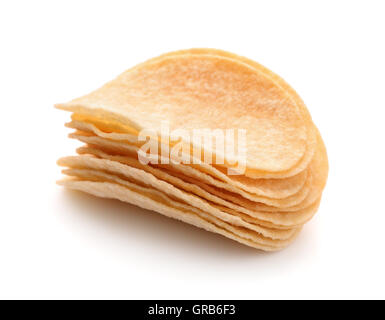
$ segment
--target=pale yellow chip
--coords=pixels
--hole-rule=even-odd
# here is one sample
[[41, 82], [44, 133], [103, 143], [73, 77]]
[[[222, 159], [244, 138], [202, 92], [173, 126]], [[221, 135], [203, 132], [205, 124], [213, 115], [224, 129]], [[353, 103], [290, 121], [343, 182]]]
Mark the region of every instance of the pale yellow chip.
[[235, 203], [227, 200], [207, 191], [199, 186], [199, 183], [189, 183], [187, 176], [181, 179], [165, 170], [161, 170], [148, 165], [142, 165], [135, 158], [110, 155], [98, 149], [90, 147], [81, 147], [76, 150], [80, 154], [91, 154], [101, 158], [119, 162], [145, 171], [150, 173], [159, 179], [166, 181], [179, 188], [192, 193], [212, 203], [212, 205], [217, 206], [223, 210], [227, 208], [234, 214], [241, 216], [245, 220], [260, 225], [274, 228], [274, 224], [270, 221], [285, 223], [287, 225], [278, 224], [278, 228], [282, 228], [285, 229], [290, 228], [290, 221], [295, 227], [309, 220], [316, 211], [319, 205], [313, 205], [308, 208], [301, 210], [294, 216], [292, 212], [290, 212], [291, 216], [290, 219], [285, 219], [283, 222], [282, 219], [275, 220], [275, 214], [267, 212], [251, 210]]
[[58, 181], [58, 183], [72, 189], [83, 191], [94, 195], [100, 197], [116, 199], [133, 204], [149, 210], [152, 210], [172, 218], [177, 219], [212, 232], [218, 233], [236, 241], [255, 248], [267, 251], [273, 251], [281, 249], [285, 247], [293, 241], [298, 234], [299, 230], [288, 240], [270, 240], [251, 232], [246, 229], [237, 227], [233, 227], [202, 212], [198, 215], [199, 210], [195, 210], [191, 207], [177, 202], [158, 192], [144, 188], [140, 188], [133, 186], [131, 188], [122, 186], [118, 184], [109, 182], [101, 181], [69, 180]]
[[[320, 135], [319, 138], [319, 147], [312, 162], [314, 173], [312, 173], [311, 177], [315, 176], [312, 186], [308, 195], [300, 205], [278, 210], [290, 213], [304, 212], [307, 214], [299, 220], [306, 222], [309, 218], [309, 214], [313, 215], [315, 210], [306, 210], [310, 208], [314, 208], [314, 204], [319, 201], [323, 189], [325, 185], [328, 172], [328, 165], [326, 151]], [[215, 188], [202, 184], [198, 180], [196, 183], [205, 190], [217, 196], [233, 202], [250, 210], [255, 211], [277, 212], [277, 208], [257, 203], [252, 202], [247, 199], [228, 193], [226, 193]], [[96, 145], [99, 145], [102, 140], [97, 137], [85, 137], [81, 138], [82, 136], [74, 135], [78, 138], [80, 137], [82, 141]], [[105, 141], [106, 145], [111, 147], [112, 150], [121, 151], [121, 145], [115, 145], [115, 142]], [[124, 149], [129, 146], [123, 145]]]
[[142, 170], [138, 169], [113, 161], [86, 156], [73, 156], [59, 159], [58, 164], [63, 166], [67, 166], [71, 168], [78, 168], [91, 169], [99, 171], [106, 171], [121, 175], [137, 183], [162, 192], [205, 212], [217, 217], [222, 220], [234, 225], [245, 227], [249, 226], [238, 216], [232, 215], [223, 212], [212, 206], [201, 198], [177, 188], [173, 185], [164, 181], [158, 179], [154, 176]]
[[[237, 194], [241, 197], [249, 201], [256, 202], [269, 206], [273, 206], [281, 209], [291, 207], [300, 204], [306, 197], [310, 190], [309, 174], [304, 186], [295, 194], [286, 198], [281, 199], [277, 199], [260, 196], [256, 194], [252, 194], [237, 187], [232, 184], [223, 182], [213, 178], [209, 175], [203, 173], [195, 168], [186, 165], [169, 163], [166, 167], [183, 173], [184, 175], [193, 177], [196, 179], [204, 179], [216, 187], [224, 189]], [[129, 144], [116, 141], [113, 141], [81, 132], [76, 132], [69, 135], [71, 137], [79, 140], [83, 142], [97, 147], [102, 149], [134, 156], [137, 155], [138, 147], [134, 145]], [[161, 168], [163, 165], [154, 164], [154, 166]]]
[[[90, 156], [73, 156], [59, 159], [58, 165], [74, 168], [84, 168], [111, 172], [134, 180], [138, 183], [144, 183], [150, 187], [169, 194], [204, 211], [220, 217], [233, 224], [239, 224], [241, 219], [239, 217], [226, 216], [219, 210], [212, 206], [202, 198], [189, 193], [187, 193], [171, 184], [158, 179], [150, 173], [113, 161], [95, 158]], [[284, 212], [276, 213], [253, 211], [244, 211], [249, 213], [251, 218], [255, 216], [258, 220], [255, 221], [256, 225], [260, 219], [281, 226], [287, 226], [291, 227], [292, 224], [297, 227], [300, 223], [301, 219], [307, 221], [310, 215], [314, 215], [314, 210], [309, 211], [305, 210], [301, 211], [297, 214], [293, 213], [288, 214]]]
[[[207, 184], [214, 184], [210, 182], [216, 180], [211, 177], [221, 180], [222, 183], [218, 182], [218, 187], [225, 188], [227, 185], [235, 187], [250, 193], [274, 199], [280, 199], [289, 197], [299, 192], [305, 184], [308, 172], [307, 168], [296, 175], [287, 178], [279, 179], [254, 179], [241, 175], [235, 175], [229, 176], [219, 167], [203, 163], [200, 165], [186, 165], [182, 164], [175, 169], [195, 177], [203, 178]], [[79, 121], [72, 121], [66, 124], [67, 127], [94, 134], [100, 137], [108, 139], [117, 142], [123, 142], [129, 145], [138, 146], [140, 145], [136, 136], [130, 134], [126, 134], [110, 132], [104, 132], [93, 124]], [[131, 154], [134, 148], [128, 149]], [[116, 144], [117, 148], [122, 145]]]
[[[138, 188], [143, 190], [143, 186], [148, 191], [150, 190], [154, 193], [161, 193], [168, 197], [171, 197], [175, 202], [182, 203], [185, 205], [189, 205], [193, 211], [196, 210], [201, 213], [200, 209], [190, 205], [188, 202], [181, 200], [177, 200], [174, 194], [170, 194], [148, 187], [145, 183], [141, 183], [130, 178], [115, 175], [108, 172], [91, 169], [77, 169], [72, 168], [63, 170], [63, 173], [67, 175], [77, 177], [82, 179], [100, 181], [105, 181], [119, 184], [131, 188]], [[244, 219], [235, 211], [232, 213], [224, 212], [220, 215], [217, 216], [211, 212], [206, 212], [206, 214], [235, 226], [242, 227], [268, 238], [275, 240], [286, 240], [291, 239], [296, 232], [298, 227], [288, 230], [277, 229], [261, 226], [255, 223], [255, 221], [248, 221]], [[231, 216], [235, 217], [237, 218], [232, 218]]]
[[[112, 124], [116, 123], [138, 132], [145, 128], [160, 132], [162, 119], [169, 121], [171, 130], [183, 128], [188, 130], [215, 127], [221, 129], [246, 129], [248, 150], [246, 176], [257, 174], [275, 174], [280, 177], [285, 171], [293, 175], [290, 170], [298, 165], [306, 154], [308, 143], [308, 133], [309, 121], [287, 88], [281, 86], [262, 70], [231, 58], [209, 54], [183, 54], [169, 56], [141, 65], [125, 72], [96, 91], [65, 104], [58, 105], [58, 107], [91, 118], [100, 119]], [[229, 155], [225, 154], [224, 158], [232, 162]]]

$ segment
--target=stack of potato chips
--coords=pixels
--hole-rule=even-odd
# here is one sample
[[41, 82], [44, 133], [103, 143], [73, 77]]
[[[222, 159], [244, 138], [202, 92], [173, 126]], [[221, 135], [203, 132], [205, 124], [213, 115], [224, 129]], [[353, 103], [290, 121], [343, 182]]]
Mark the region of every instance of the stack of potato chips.
[[[76, 130], [70, 136], [86, 144], [77, 150], [78, 155], [59, 159], [58, 164], [67, 168], [62, 171], [68, 176], [58, 184], [101, 197], [119, 199], [225, 236], [249, 246], [267, 251], [282, 249], [293, 241], [303, 226], [317, 212], [328, 173], [328, 161], [325, 147], [305, 105], [293, 89], [282, 79], [264, 67], [248, 59], [223, 51], [211, 49], [191, 49], [166, 54], [137, 65], [95, 91], [57, 107], [72, 112], [72, 121], [66, 125]], [[216, 136], [205, 136], [200, 140], [193, 135], [198, 132], [206, 134], [216, 132]]]

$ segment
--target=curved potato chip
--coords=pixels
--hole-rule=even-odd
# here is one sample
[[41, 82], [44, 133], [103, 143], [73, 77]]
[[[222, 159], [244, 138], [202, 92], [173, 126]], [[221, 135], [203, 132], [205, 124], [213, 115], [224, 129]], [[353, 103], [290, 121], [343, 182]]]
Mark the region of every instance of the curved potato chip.
[[[306, 169], [295, 175], [287, 178], [279, 179], [254, 179], [241, 175], [236, 175], [228, 176], [218, 168], [204, 163], [200, 165], [194, 166], [181, 163], [179, 169], [183, 172], [184, 170], [188, 174], [202, 178], [206, 178], [207, 174], [208, 174], [228, 184], [241, 189], [247, 192], [261, 196], [276, 199], [286, 198], [299, 192], [305, 184], [308, 172]], [[115, 132], [107, 133], [102, 131], [92, 123], [88, 123], [75, 120], [66, 124], [67, 127], [79, 130], [85, 132], [90, 132], [100, 137], [119, 142], [125, 142], [130, 145], [139, 145], [138, 141], [136, 136], [129, 134], [113, 133]], [[209, 177], [205, 180], [216, 181]]]
[[[202, 55], [182, 55], [165, 57], [159, 60], [144, 64], [127, 71], [94, 92], [65, 104], [59, 104], [58, 107], [81, 114], [114, 122], [136, 130], [150, 129], [160, 133], [162, 119], [169, 121], [171, 130], [182, 128], [189, 130], [212, 127], [213, 123], [218, 129], [247, 129], [247, 167], [244, 175], [248, 176], [248, 169], [266, 173], [282, 172], [295, 166], [302, 158], [306, 152], [307, 144], [307, 121], [299, 108], [286, 93], [286, 89], [279, 86], [261, 71], [246, 64], [226, 57], [201, 54]], [[235, 161], [227, 154], [221, 155], [230, 162]]]
[[[281, 199], [277, 199], [260, 196], [256, 194], [252, 194], [236, 187], [234, 185], [216, 180], [207, 175], [202, 175], [202, 172], [191, 167], [180, 164], [175, 164], [171, 163], [166, 166], [178, 171], [181, 170], [185, 175], [187, 171], [189, 175], [198, 177], [209, 181], [216, 186], [217, 186], [238, 194], [250, 201], [264, 203], [271, 206], [276, 206], [281, 208], [290, 207], [298, 204], [303, 201], [309, 192], [309, 181], [295, 194], [286, 198]], [[120, 153], [127, 153], [133, 155], [137, 154], [138, 148], [137, 146], [110, 140], [96, 136], [81, 132], [77, 132], [75, 133], [71, 133], [69, 136], [85, 143], [107, 150], [114, 151]], [[155, 164], [156, 167], [164, 167], [164, 166]]]
[[[288, 230], [277, 229], [264, 227], [240, 218], [238, 214], [233, 214], [226, 212], [218, 216], [215, 215], [209, 212], [205, 212], [208, 214], [230, 224], [248, 229], [256, 232], [264, 237], [276, 240], [287, 240], [291, 238], [298, 228], [295, 228]], [[143, 187], [143, 184], [139, 184], [132, 179], [124, 177], [125, 178], [117, 176], [108, 172], [91, 169], [75, 169], [72, 168], [63, 170], [64, 174], [88, 180], [103, 181], [117, 183], [126, 187], [135, 188]], [[169, 197], [173, 197], [174, 195], [163, 192], [159, 190], [151, 189], [151, 192], [160, 192]], [[190, 203], [185, 202], [183, 203], [189, 205], [192, 207]], [[223, 219], [227, 214], [228, 218]], [[149, 190], [147, 186], [145, 190]], [[230, 216], [236, 217], [234, 219]], [[174, 201], [180, 202], [175, 199]]]
[[246, 245], [266, 251], [274, 251], [282, 249], [293, 241], [298, 234], [299, 230], [294, 234], [290, 240], [282, 241], [278, 241], [269, 245], [253, 240], [249, 233], [239, 228], [229, 228], [234, 231], [225, 230], [221, 221], [216, 220], [215, 223], [206, 218], [204, 214], [200, 216], [189, 208], [177, 203], [171, 199], [161, 194], [152, 193], [145, 189], [140, 190], [127, 188], [114, 183], [71, 179], [59, 181], [58, 184], [65, 186], [69, 188], [85, 192], [100, 197], [116, 199], [136, 205], [146, 209], [155, 211], [169, 217], [180, 220], [211, 232], [217, 233]]

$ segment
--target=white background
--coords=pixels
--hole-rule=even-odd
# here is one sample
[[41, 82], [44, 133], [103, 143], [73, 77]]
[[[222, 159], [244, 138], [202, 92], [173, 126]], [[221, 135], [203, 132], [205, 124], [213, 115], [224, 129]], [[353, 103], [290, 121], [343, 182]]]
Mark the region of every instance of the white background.
[[[217, 298], [295, 298], [384, 298], [385, 242], [384, 176], [385, 96], [385, 9], [383, 1], [163, 1], [1, 1], [0, 6], [1, 198], [0, 203], [0, 298]], [[302, 96], [323, 136], [329, 153], [330, 175], [320, 210], [293, 245], [281, 252], [270, 254], [261, 253], [220, 237], [126, 204], [66, 191], [54, 184], [62, 175], [55, 163], [58, 157], [73, 154], [77, 143], [65, 137], [69, 131], [63, 127], [70, 114], [52, 108], [54, 103], [64, 102], [93, 90], [133, 65], [165, 52], [192, 47], [214, 47], [244, 55], [263, 64], [286, 79]]]

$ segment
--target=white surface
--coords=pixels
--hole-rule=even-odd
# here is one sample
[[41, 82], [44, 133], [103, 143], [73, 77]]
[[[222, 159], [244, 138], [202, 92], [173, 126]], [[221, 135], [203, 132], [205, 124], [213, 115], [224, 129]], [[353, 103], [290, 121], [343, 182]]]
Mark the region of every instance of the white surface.
[[[0, 105], [2, 114], [1, 133], [0, 269], [0, 298], [319, 298], [385, 298], [384, 228], [385, 224], [384, 191], [385, 44], [384, 2], [380, 1], [282, 1], [250, 2], [236, 1], [162, 1], [4, 1], [0, 3]], [[62, 176], [54, 161], [61, 156], [72, 154], [78, 144], [65, 137], [69, 131], [62, 126], [70, 114], [53, 109], [53, 103], [64, 102], [94, 89], [135, 64], [168, 51], [191, 47], [211, 47], [225, 49], [258, 61], [285, 78], [302, 96], [322, 134], [329, 152], [330, 176], [319, 213], [305, 228], [297, 241], [284, 251], [272, 254], [262, 254], [221, 237], [128, 205], [63, 190], [54, 183]]]

